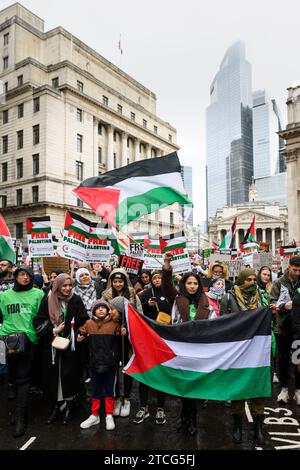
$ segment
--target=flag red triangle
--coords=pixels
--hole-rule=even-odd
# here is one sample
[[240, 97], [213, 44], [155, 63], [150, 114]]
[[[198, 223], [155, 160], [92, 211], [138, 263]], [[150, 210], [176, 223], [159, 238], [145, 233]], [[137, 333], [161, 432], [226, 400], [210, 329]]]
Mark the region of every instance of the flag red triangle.
[[0, 213], [0, 236], [5, 236], [9, 237], [11, 236], [8, 228], [2, 215]]
[[74, 221], [73, 219], [68, 211], [66, 211], [65, 225], [64, 227], [65, 229], [72, 225], [73, 225]]
[[161, 238], [160, 237], [159, 244], [160, 242], [161, 253], [163, 253], [168, 244], [166, 241]]
[[28, 234], [31, 233], [33, 226], [33, 224], [29, 218], [27, 218], [26, 221], [26, 230]]
[[146, 249], [149, 244], [150, 246], [151, 240], [147, 239], [144, 239], [144, 249]]
[[134, 351], [134, 355], [132, 361], [129, 366], [124, 372], [128, 374], [138, 374], [144, 372], [177, 356], [172, 349], [167, 344], [143, 319], [141, 315], [135, 311], [131, 305], [128, 305], [128, 321], [130, 340]]

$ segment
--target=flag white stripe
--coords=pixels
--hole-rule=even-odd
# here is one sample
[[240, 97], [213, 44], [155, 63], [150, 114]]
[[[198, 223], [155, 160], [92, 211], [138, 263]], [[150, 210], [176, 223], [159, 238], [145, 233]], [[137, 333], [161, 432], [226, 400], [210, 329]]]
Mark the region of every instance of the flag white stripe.
[[233, 342], [211, 343], [207, 344], [203, 343], [189, 343], [169, 341], [165, 341], [174, 352], [176, 357], [162, 364], [165, 366], [173, 368], [199, 372], [208, 373], [218, 369], [224, 370], [242, 368], [255, 368], [259, 367], [270, 366], [271, 336], [257, 336], [248, 340]]
[[184, 188], [181, 176], [179, 172], [173, 172], [175, 173], [161, 174], [151, 176], [147, 176], [133, 177], [126, 179], [112, 186], [108, 186], [107, 188], [116, 189], [120, 190], [120, 196], [119, 202], [121, 202], [125, 199], [129, 197], [134, 197], [145, 193], [158, 187], [171, 187], [175, 190], [187, 196], [187, 192]]

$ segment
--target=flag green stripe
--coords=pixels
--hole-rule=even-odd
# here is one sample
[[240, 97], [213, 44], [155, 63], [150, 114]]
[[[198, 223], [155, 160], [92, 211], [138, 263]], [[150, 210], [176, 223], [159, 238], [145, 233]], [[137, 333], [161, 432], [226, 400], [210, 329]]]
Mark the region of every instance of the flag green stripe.
[[33, 228], [27, 233], [45, 233], [43, 232], [51, 233], [51, 227], [47, 226], [49, 227]]
[[[136, 219], [160, 209], [176, 202], [183, 204], [193, 206], [186, 195], [178, 192], [170, 187], [158, 187], [148, 191], [148, 192], [124, 199], [118, 206], [116, 221], [118, 226], [121, 227]], [[130, 211], [133, 205], [135, 210]]]
[[[5, 260], [5, 259], [10, 261], [10, 262], [14, 264], [15, 262], [15, 252], [13, 248], [11, 247], [6, 239], [9, 237], [1, 236], [0, 237], [0, 258]], [[12, 244], [12, 240], [10, 238], [11, 242]]]
[[245, 368], [222, 370], [218, 369], [210, 373], [196, 372], [170, 368], [163, 365], [157, 365], [149, 370], [139, 374], [129, 374], [135, 379], [149, 386], [173, 395], [191, 398], [199, 398], [213, 400], [235, 400], [271, 396], [271, 375], [270, 366], [254, 368]]
[[170, 251], [175, 250], [180, 248], [184, 248], [186, 247], [186, 243], [177, 243], [179, 244], [167, 245], [165, 249], [164, 247], [163, 253], [167, 251]]

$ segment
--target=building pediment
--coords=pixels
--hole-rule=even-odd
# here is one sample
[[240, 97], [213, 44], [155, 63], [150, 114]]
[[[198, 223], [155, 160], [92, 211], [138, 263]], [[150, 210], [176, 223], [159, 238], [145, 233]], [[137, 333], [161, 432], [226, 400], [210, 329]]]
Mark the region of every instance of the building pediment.
[[218, 224], [222, 223], [226, 224], [231, 222], [232, 223], [233, 218], [237, 216], [237, 225], [242, 225], [240, 224], [248, 223], [250, 224], [253, 218], [254, 215], [256, 223], [271, 221], [275, 222], [282, 223], [283, 219], [270, 214], [258, 211], [251, 209], [253, 210], [245, 210], [232, 215], [232, 216], [224, 218], [220, 218], [216, 221], [215, 219], [212, 223], [218, 223]]

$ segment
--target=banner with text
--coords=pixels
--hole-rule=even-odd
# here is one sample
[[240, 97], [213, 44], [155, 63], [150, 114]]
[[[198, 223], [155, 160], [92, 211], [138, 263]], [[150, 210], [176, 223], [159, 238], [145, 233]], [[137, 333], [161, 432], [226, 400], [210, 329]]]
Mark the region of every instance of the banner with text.
[[103, 225], [94, 223], [72, 212], [67, 211], [66, 216], [60, 255], [66, 258], [78, 261], [95, 262], [107, 262], [109, 259], [112, 252], [111, 243], [108, 238], [111, 234], [111, 229], [107, 228]]
[[171, 252], [173, 256], [172, 262], [173, 272], [180, 274], [191, 271], [191, 264], [187, 247], [187, 239], [184, 234], [184, 232], [178, 232], [160, 238], [160, 243], [161, 251], [163, 255], [167, 252]]
[[26, 219], [26, 226], [28, 245], [28, 256], [31, 258], [36, 258], [49, 257], [54, 256], [54, 248], [53, 243], [50, 216], [44, 216], [42, 217], [30, 217]]

